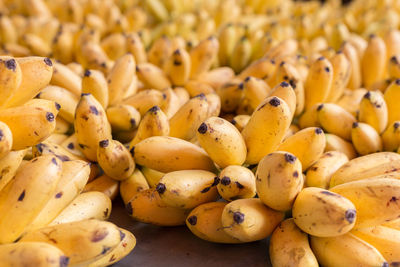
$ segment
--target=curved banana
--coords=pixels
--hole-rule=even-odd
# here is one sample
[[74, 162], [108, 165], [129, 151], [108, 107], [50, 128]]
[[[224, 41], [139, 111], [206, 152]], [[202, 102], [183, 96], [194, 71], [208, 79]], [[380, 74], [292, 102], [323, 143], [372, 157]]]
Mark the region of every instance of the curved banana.
[[360, 107], [358, 117], [360, 122], [363, 122], [368, 124], [371, 126], [380, 134], [385, 130], [388, 123], [388, 110], [385, 99], [380, 91], [368, 91], [364, 96], [360, 103]]
[[127, 179], [123, 181], [121, 181], [119, 190], [122, 199], [125, 204], [125, 206], [128, 202], [135, 194], [147, 189], [149, 189], [149, 185], [145, 177], [140, 170], [136, 168], [131, 176]]
[[145, 177], [147, 182], [151, 188], [155, 188], [161, 178], [161, 177], [165, 175], [165, 173], [157, 171], [153, 169], [151, 169], [145, 166], [142, 166], [141, 169], [142, 172]]
[[352, 144], [351, 143], [346, 141], [340, 137], [336, 135], [332, 134], [325, 134], [326, 140], [325, 152], [334, 151], [338, 151], [343, 153], [347, 156], [349, 160], [354, 159], [356, 156], [356, 152]]
[[191, 59], [189, 53], [184, 49], [176, 49], [172, 54], [166, 63], [165, 67], [165, 71], [174, 86], [184, 86], [189, 79], [191, 67]]
[[162, 69], [150, 63], [141, 63], [136, 66], [136, 74], [139, 79], [144, 85], [145, 88], [152, 89], [160, 90], [171, 87], [171, 84], [167, 76]]
[[220, 172], [219, 177], [220, 181], [217, 186], [218, 192], [221, 197], [228, 201], [243, 198], [251, 198], [255, 196], [256, 192], [256, 188], [255, 177], [252, 171], [245, 167], [241, 166], [234, 165], [230, 165], [225, 168]]
[[55, 62], [53, 65], [54, 70], [52, 75], [51, 78], [50, 84], [59, 86], [64, 88], [68, 90], [75, 95], [78, 96], [81, 94], [82, 90], [82, 79], [76, 74], [66, 66], [60, 63]]
[[140, 123], [141, 117], [140, 113], [133, 107], [128, 105], [120, 104], [121, 105], [111, 106], [106, 109], [107, 118], [111, 126], [113, 132], [120, 131], [131, 131], [138, 127], [139, 123]]
[[351, 131], [352, 142], [357, 152], [361, 155], [365, 155], [382, 151], [382, 140], [377, 131], [373, 127], [368, 124], [364, 123], [360, 123], [354, 122]]
[[385, 70], [386, 62], [386, 46], [382, 38], [376, 35], [370, 35], [369, 38], [367, 47], [361, 59], [362, 82], [364, 87], [369, 88], [378, 82], [384, 79]]
[[385, 102], [387, 106], [388, 118], [388, 122], [389, 124], [394, 122], [395, 121], [400, 120], [400, 109], [396, 103], [396, 99], [399, 99], [400, 95], [400, 79], [397, 79], [391, 83], [387, 88], [385, 91], [384, 96], [384, 102]]
[[0, 160], [6, 156], [11, 151], [13, 142], [13, 136], [11, 131], [7, 124], [4, 124], [6, 123], [0, 121]]
[[217, 57], [219, 48], [219, 43], [217, 37], [212, 36], [202, 41], [195, 47], [190, 51], [191, 66], [190, 73], [190, 78], [195, 78], [205, 72], [209, 70], [214, 61]]
[[0, 106], [4, 106], [17, 92], [18, 94], [18, 89], [22, 82], [22, 70], [18, 62], [14, 58], [6, 56], [2, 56], [0, 59], [0, 69], [2, 76], [0, 79], [0, 95], [1, 99]]
[[84, 75], [82, 79], [82, 93], [83, 93], [87, 94], [88, 93], [93, 95], [96, 100], [100, 102], [104, 109], [106, 109], [109, 103], [109, 92], [107, 80], [102, 72], [97, 70], [85, 70]]
[[83, 192], [87, 192], [96, 191], [104, 193], [107, 196], [112, 200], [113, 200], [118, 196], [119, 190], [119, 182], [116, 180], [111, 178], [106, 175], [102, 175], [92, 180], [87, 184], [86, 185], [83, 191]]
[[346, 87], [349, 82], [351, 75], [352, 67], [351, 63], [347, 58], [343, 52], [340, 51], [334, 55], [330, 60], [332, 64], [333, 69], [333, 73], [332, 84], [328, 98], [327, 96], [328, 101], [335, 102], [341, 97]]

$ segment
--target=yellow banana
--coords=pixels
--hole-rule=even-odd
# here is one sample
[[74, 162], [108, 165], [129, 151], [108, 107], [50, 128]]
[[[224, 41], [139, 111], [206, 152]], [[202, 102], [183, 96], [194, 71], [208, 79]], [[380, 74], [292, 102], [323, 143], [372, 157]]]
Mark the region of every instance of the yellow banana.
[[400, 77], [400, 54], [396, 54], [398, 55], [393, 55], [388, 62], [388, 74], [390, 79], [393, 80], [398, 79], [396, 78]]
[[310, 235], [321, 237], [330, 237], [342, 235], [350, 231], [354, 226], [359, 217], [358, 208], [356, 212], [356, 206], [348, 199], [338, 194], [324, 189], [313, 187], [307, 187], [299, 193], [294, 203], [292, 213], [294, 221], [299, 228]]
[[351, 132], [352, 142], [357, 152], [361, 155], [365, 155], [382, 151], [382, 142], [381, 138], [378, 133], [373, 127], [368, 124], [355, 122], [353, 125]]
[[141, 117], [139, 112], [133, 107], [128, 105], [120, 104], [121, 105], [111, 106], [106, 109], [107, 118], [111, 126], [113, 132], [120, 131], [131, 131], [138, 127]]
[[311, 236], [310, 243], [313, 251], [318, 261], [321, 265], [329, 267], [342, 266], [388, 266], [388, 264], [380, 252], [374, 247], [361, 239], [350, 233], [333, 237], [317, 237]]
[[284, 81], [283, 81], [272, 89], [269, 93], [268, 97], [274, 96], [278, 97], [284, 100], [288, 105], [291, 112], [291, 117], [292, 119], [294, 115], [296, 110], [296, 95], [294, 89], [290, 84]]
[[126, 35], [127, 49], [127, 51], [131, 53], [134, 57], [137, 64], [141, 64], [142, 63], [147, 62], [147, 56], [144, 45], [139, 35], [140, 34], [134, 33], [136, 32], [131, 32]]
[[189, 80], [184, 86], [184, 87], [187, 91], [191, 97], [198, 96], [196, 95], [203, 94], [207, 94], [214, 93], [215, 90], [214, 89], [211, 85], [202, 81], [202, 80], [197, 79], [195, 80]]
[[230, 59], [230, 65], [235, 72], [238, 73], [242, 71], [248, 64], [251, 58], [252, 48], [251, 44], [249, 40], [246, 36], [242, 36], [236, 43], [232, 52]]
[[90, 94], [82, 94], [81, 98], [77, 106], [74, 124], [75, 130], [80, 147], [83, 153], [88, 159], [92, 161], [96, 161], [97, 159], [96, 153], [99, 142], [106, 139], [111, 139], [111, 128], [106, 116], [106, 112], [98, 101]]
[[97, 101], [99, 101], [103, 108], [107, 108], [109, 101], [109, 95], [108, 84], [105, 77], [103, 73], [97, 70], [85, 70], [84, 75], [82, 79], [82, 93], [88, 93], [92, 94]]
[[400, 260], [400, 256], [398, 252], [400, 249], [400, 231], [389, 227], [381, 226], [374, 226], [376, 227], [365, 228], [354, 230], [353, 229], [352, 234], [365, 241], [375, 247], [384, 257], [390, 265], [396, 265]]
[[242, 71], [237, 76], [237, 78], [242, 80], [246, 78], [247, 77], [252, 76], [256, 78], [266, 79], [270, 79], [274, 74], [277, 67], [275, 61], [265, 57], [259, 59], [255, 61], [249, 65]]
[[60, 117], [56, 117], [56, 125], [53, 133], [56, 134], [65, 134], [70, 131], [71, 125], [66, 121], [62, 118]]
[[117, 60], [121, 57], [126, 53], [126, 40], [124, 35], [120, 33], [110, 33], [110, 34], [101, 40], [100, 44], [103, 50], [107, 55], [109, 59], [113, 60]]
[[343, 152], [337, 151], [330, 151], [326, 152], [307, 170], [305, 183], [307, 187], [317, 187], [325, 189], [329, 188], [330, 180], [333, 174], [342, 166], [349, 161], [348, 157]]
[[140, 63], [142, 64], [137, 64], [136, 69], [136, 74], [141, 82], [143, 83], [145, 88], [150, 89], [152, 89], [161, 90], [172, 86], [167, 76], [163, 71], [163, 70], [157, 67], [157, 66], [150, 63]]
[[4, 123], [0, 121], [0, 160], [6, 156], [11, 150], [13, 142], [13, 136], [11, 131], [9, 127]]
[[90, 219], [105, 220], [110, 216], [111, 212], [112, 204], [110, 198], [102, 192], [92, 191], [94, 192], [85, 192], [80, 194], [67, 206], [48, 224], [50, 226], [74, 222], [78, 222], [84, 220]]
[[243, 129], [247, 124], [251, 117], [249, 116], [251, 115], [236, 115], [231, 121], [232, 124], [240, 131], [244, 130]]
[[127, 204], [128, 202], [135, 194], [147, 189], [149, 189], [149, 185], [146, 179], [146, 178], [139, 169], [135, 169], [135, 170], [131, 176], [127, 179], [123, 181], [121, 181], [120, 186], [120, 190], [121, 199], [122, 197], [124, 203]]
[[384, 151], [397, 151], [400, 145], [400, 134], [399, 130], [400, 125], [400, 121], [396, 121], [392, 123], [391, 123], [381, 135], [383, 146]]
[[221, 100], [217, 93], [211, 93], [209, 94], [207, 94], [206, 97], [208, 105], [208, 117], [216, 117], [220, 115], [221, 111]]
[[282, 151], [278, 151], [266, 155], [259, 163], [256, 174], [256, 185], [257, 193], [261, 201], [267, 206], [276, 210], [283, 211], [290, 210], [296, 197], [303, 187], [304, 181], [302, 174], [302, 166], [300, 161], [292, 154]]
[[173, 117], [169, 120], [170, 126], [170, 136], [186, 140], [190, 140], [196, 135], [196, 131], [201, 123], [207, 118], [208, 114], [208, 105], [207, 100], [204, 94], [200, 94], [190, 100], [177, 111]]
[[181, 86], [185, 85], [189, 78], [191, 66], [190, 56], [188, 52], [184, 49], [176, 49], [172, 54], [168, 60], [165, 67], [165, 71], [174, 86]]
[[56, 187], [61, 175], [62, 162], [58, 160], [53, 156], [42, 156], [32, 160], [21, 168], [17, 173], [13, 180], [0, 193], [0, 231], [1, 235], [0, 239], [0, 243], [7, 243], [15, 241], [23, 232], [27, 226], [31, 223], [54, 194]]
[[219, 182], [219, 178], [215, 176], [215, 174], [211, 172], [200, 170], [183, 170], [167, 173], [162, 177], [156, 187], [156, 189], [163, 203], [171, 207], [185, 209], [191, 209], [203, 203], [214, 201], [216, 200], [218, 195], [216, 186]]
[[167, 136], [170, 131], [170, 126], [167, 118], [163, 111], [157, 106], [153, 106], [155, 107], [150, 108], [144, 116], [140, 123], [137, 131], [135, 136], [130, 143], [129, 147], [130, 149], [136, 145], [136, 144], [145, 139], [152, 136]]
[[52, 245], [42, 242], [28, 242], [24, 243], [12, 243], [8, 244], [0, 245], [0, 262], [5, 266], [24, 266], [51, 267], [64, 267], [68, 266], [69, 262], [69, 258], [65, 255], [63, 251]]
[[183, 209], [171, 207], [164, 204], [161, 199], [158, 193], [155, 189], [148, 189], [138, 193], [126, 204], [126, 208], [128, 212], [128, 214], [138, 221], [145, 223], [150, 223], [155, 225], [166, 226], [173, 226], [184, 225], [189, 211]]
[[258, 78], [256, 78], [249, 76], [250, 77], [246, 77], [242, 84], [239, 85], [241, 90], [242, 88], [243, 90], [244, 98], [248, 100], [250, 105], [253, 110], [255, 110], [258, 106], [269, 94], [271, 90], [267, 83], [263, 80]]
[[355, 229], [366, 227], [372, 227], [397, 218], [400, 214], [400, 210], [398, 208], [397, 197], [400, 191], [400, 182], [398, 179], [390, 178], [378, 178], [374, 179], [366, 179], [350, 182], [332, 187], [330, 190], [347, 198], [353, 203], [357, 211], [357, 217]]
[[325, 152], [334, 151], [338, 151], [344, 153], [348, 158], [350, 160], [356, 157], [356, 152], [352, 144], [351, 143], [344, 140], [340, 137], [336, 135], [332, 134], [325, 134], [326, 140]]
[[384, 98], [381, 92], [377, 91], [368, 91], [364, 96], [360, 103], [360, 108], [358, 117], [360, 122], [363, 122], [368, 124], [371, 126], [380, 134], [385, 130], [388, 123], [388, 109]]
[[376, 83], [384, 79], [385, 70], [386, 62], [386, 46], [382, 38], [376, 35], [369, 36], [368, 45], [361, 59], [361, 63], [362, 77], [363, 86], [367, 88], [367, 89], [371, 87]]
[[59, 86], [64, 88], [71, 92], [73, 94], [77, 96], [81, 95], [82, 89], [82, 81], [81, 77], [80, 77], [72, 71], [66, 66], [60, 63], [55, 62], [53, 65], [54, 70], [53, 74], [51, 78], [50, 84]]
[[329, 95], [328, 94], [327, 100], [335, 102], [341, 97], [348, 83], [351, 76], [352, 67], [351, 63], [341, 51], [333, 56], [330, 60], [332, 64], [333, 69], [333, 73], [332, 84]]
[[113, 200], [118, 196], [119, 188], [119, 183], [118, 181], [111, 178], [106, 175], [101, 175], [88, 183], [85, 187], [83, 191], [83, 192], [87, 192], [96, 191], [104, 193], [107, 196], [112, 200]]
[[200, 144], [206, 151], [210, 157], [219, 167], [224, 168], [230, 165], [239, 165], [243, 164], [246, 158], [246, 154], [247, 152], [245, 143], [243, 138], [239, 131], [229, 122], [221, 118], [215, 117], [211, 117], [201, 123], [197, 131], [197, 139], [199, 140]]
[[306, 110], [312, 106], [317, 103], [321, 102], [325, 102], [329, 96], [332, 85], [333, 77], [333, 69], [332, 65], [329, 60], [323, 57], [320, 57], [315, 61], [311, 64], [309, 72], [307, 78], [304, 85], [305, 93], [305, 104]]
[[118, 227], [111, 223], [92, 219], [93, 220], [86, 220], [45, 227], [25, 234], [19, 242], [44, 242], [53, 245], [63, 251], [67, 257], [69, 257], [71, 265], [80, 266], [85, 266], [90, 263], [111, 252], [119, 243], [122, 239], [121, 233]]
[[105, 174], [112, 178], [116, 180], [124, 180], [129, 178], [132, 174], [135, 168], [135, 163], [128, 149], [122, 144], [118, 141], [114, 140], [106, 139], [100, 141], [97, 150], [97, 160], [100, 166], [103, 170]]
[[164, 67], [172, 53], [173, 53], [173, 49], [171, 40], [165, 35], [164, 35], [154, 41], [147, 54], [148, 62], [153, 64], [158, 67], [162, 69]]
[[220, 45], [218, 52], [218, 57], [219, 63], [223, 66], [228, 65], [229, 63], [229, 59], [230, 59], [236, 43], [237, 36], [237, 32], [234, 25], [232, 24], [227, 24], [227, 25], [223, 27], [220, 31], [218, 36], [218, 40]]
[[363, 88], [358, 88], [360, 89], [349, 90], [345, 90], [342, 96], [336, 103], [339, 107], [340, 106], [346, 110], [354, 116], [357, 116], [357, 114], [359, 110], [359, 105], [361, 101], [364, 96], [368, 91], [367, 90]]
[[276, 211], [264, 205], [259, 199], [253, 198], [241, 199], [235, 200], [226, 205], [222, 213], [221, 218], [223, 228], [226, 233], [242, 242], [250, 242], [263, 239], [269, 236], [277, 226], [284, 218], [284, 213], [282, 212]]
[[88, 163], [80, 160], [74, 160], [72, 161], [68, 161], [63, 163], [61, 176], [56, 188], [54, 196], [50, 199], [26, 230], [24, 230], [28, 232], [43, 227], [47, 225], [51, 222], [66, 208], [83, 189], [87, 182], [89, 177], [90, 172], [90, 168]]
[[311, 250], [307, 234], [297, 227], [292, 218], [291, 219], [287, 219], [279, 224], [272, 234], [269, 245], [269, 253], [272, 264], [273, 267], [284, 266], [292, 266], [307, 267], [305, 266], [315, 267], [319, 266], [316, 258], [312, 250]]
[[221, 100], [221, 110], [224, 112], [235, 112], [241, 102], [244, 94], [239, 82], [235, 80], [232, 81], [224, 85], [220, 88], [217, 91], [217, 95], [218, 94]]
[[77, 156], [83, 158], [85, 157], [83, 153], [79, 150], [79, 146], [76, 134], [75, 133], [71, 135], [59, 145], [72, 154]]
[[266, 98], [253, 113], [249, 121], [242, 131], [242, 134], [247, 146], [247, 155], [246, 162], [250, 164], [258, 163], [261, 159], [263, 157], [269, 153], [276, 150], [282, 140], [290, 125], [291, 119], [291, 112], [289, 107], [284, 100], [274, 96]]
[[23, 160], [24, 156], [27, 154], [27, 150], [18, 150], [16, 151], [11, 151], [4, 156], [0, 161], [0, 172], [1, 176], [0, 183], [0, 192], [14, 177]]
[[195, 78], [201, 74], [209, 70], [214, 61], [217, 57], [219, 48], [219, 43], [217, 37], [212, 36], [202, 41], [195, 47], [190, 51], [191, 67], [190, 74], [190, 78]]
[[[107, 77], [108, 87], [109, 104], [112, 105], [118, 104], [122, 100], [124, 96], [127, 92], [132, 82], [135, 83], [136, 75], [135, 76], [136, 63], [132, 54], [126, 54], [118, 59], [115, 63], [113, 67]], [[134, 88], [132, 92], [136, 92], [136, 88]]]
[[123, 104], [129, 105], [135, 108], [136, 108], [136, 110], [140, 112], [141, 116], [143, 116], [148, 110], [154, 106], [158, 105], [159, 107], [163, 103], [164, 97], [163, 93], [157, 90], [151, 89], [149, 90], [144, 90], [137, 93], [132, 96], [125, 99], [122, 103]]
[[351, 73], [349, 78], [348, 87], [348, 88], [353, 89], [357, 89], [361, 87], [362, 80], [361, 69], [360, 59], [358, 54], [354, 46], [348, 42], [346, 42], [342, 45], [342, 49], [344, 54], [350, 62], [351, 66]]
[[351, 114], [341, 107], [335, 104], [331, 103], [325, 103], [318, 106], [317, 110], [318, 116], [318, 120], [321, 125], [325, 131], [336, 135], [346, 140], [351, 140], [352, 126], [356, 121], [355, 117]]
[[324, 151], [326, 143], [325, 139], [325, 135], [321, 128], [314, 127], [309, 127], [299, 131], [293, 135], [287, 138], [278, 146], [277, 150], [281, 151], [285, 151], [291, 153], [299, 159], [302, 165], [302, 170], [305, 170], [321, 157]]
[[225, 243], [229, 244], [234, 243], [240, 243], [241, 241], [229, 235], [225, 232], [221, 222], [221, 216], [224, 209], [227, 203], [221, 202], [211, 202], [200, 205], [191, 211], [186, 220], [186, 224], [190, 231], [198, 237], [204, 240], [217, 243]]
[[256, 192], [256, 188], [255, 177], [252, 171], [245, 167], [236, 165], [228, 166], [221, 171], [219, 175], [220, 182], [217, 186], [218, 191], [221, 197], [228, 201], [243, 198], [251, 198], [255, 196]]
[[318, 104], [315, 104], [303, 112], [299, 118], [299, 120], [298, 120], [300, 128], [315, 127], [320, 127], [321, 125], [318, 118], [318, 112], [317, 110], [321, 103], [316, 103]]
[[19, 63], [15, 59], [11, 57], [4, 56], [0, 58], [0, 69], [2, 76], [0, 79], [0, 93], [1, 101], [0, 106], [4, 106], [17, 92], [22, 82], [22, 70]]
[[165, 175], [165, 173], [154, 170], [149, 168], [145, 166], [142, 166], [141, 169], [142, 172], [145, 177], [147, 182], [151, 188], [157, 187], [156, 186], [161, 178], [161, 177]]
[[384, 94], [384, 102], [387, 104], [388, 122], [389, 124], [394, 122], [395, 121], [400, 120], [400, 109], [396, 103], [396, 98], [397, 100], [399, 96], [400, 98], [400, 79], [397, 79], [391, 83], [387, 88]]

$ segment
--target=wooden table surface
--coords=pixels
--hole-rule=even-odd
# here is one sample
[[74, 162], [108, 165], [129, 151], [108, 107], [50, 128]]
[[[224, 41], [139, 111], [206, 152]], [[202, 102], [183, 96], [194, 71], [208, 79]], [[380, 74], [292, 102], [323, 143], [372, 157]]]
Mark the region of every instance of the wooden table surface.
[[188, 266], [193, 267], [197, 266], [208, 267], [240, 267], [244, 266], [247, 267], [271, 266], [268, 254], [268, 245], [266, 240], [244, 244], [227, 245], [223, 244], [217, 244], [201, 240], [191, 233], [186, 226], [174, 227], [160, 227], [137, 222], [128, 216], [123, 206], [122, 200], [118, 198], [114, 202], [110, 221], [132, 232], [137, 237], [137, 244], [133, 251], [121, 261], [113, 265], [116, 267], [126, 267], [136, 266], [155, 267], [162, 266], [175, 267]]

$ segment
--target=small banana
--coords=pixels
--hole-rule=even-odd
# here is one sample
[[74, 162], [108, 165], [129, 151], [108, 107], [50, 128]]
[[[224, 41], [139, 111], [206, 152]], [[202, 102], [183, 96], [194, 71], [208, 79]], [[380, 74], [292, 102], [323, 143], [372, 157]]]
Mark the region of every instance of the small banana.
[[85, 94], [89, 93], [93, 95], [96, 100], [100, 102], [104, 109], [106, 109], [109, 103], [109, 93], [108, 84], [106, 79], [101, 71], [95, 70], [85, 70], [84, 75], [82, 79], [82, 93], [86, 93]]
[[381, 92], [377, 91], [368, 91], [364, 96], [360, 103], [360, 108], [358, 117], [360, 122], [363, 122], [368, 124], [371, 126], [380, 134], [385, 130], [388, 123], [388, 109], [384, 98]]
[[191, 66], [191, 59], [189, 53], [184, 49], [176, 49], [172, 54], [166, 63], [165, 70], [166, 73], [174, 86], [184, 86], [189, 79]]
[[22, 82], [22, 70], [19, 63], [15, 59], [11, 57], [4, 56], [0, 58], [0, 69], [2, 76], [0, 80], [0, 93], [1, 99], [0, 106], [4, 106], [16, 93], [19, 93], [18, 90]]
[[347, 58], [343, 52], [340, 51], [334, 55], [330, 60], [332, 64], [333, 69], [333, 73], [332, 84], [330, 92], [327, 98], [329, 101], [336, 102], [342, 95], [345, 89], [349, 82], [351, 75], [352, 67], [351, 63]]
[[145, 166], [142, 166], [141, 169], [142, 172], [145, 177], [147, 182], [151, 188], [155, 188], [161, 178], [161, 177], [165, 175], [165, 173], [157, 171], [153, 169], [151, 169]]
[[12, 133], [9, 127], [5, 123], [0, 121], [0, 160], [6, 156], [11, 151], [13, 142], [13, 138]]
[[387, 88], [385, 91], [384, 96], [384, 102], [385, 102], [387, 106], [388, 120], [389, 124], [394, 122], [395, 121], [400, 120], [400, 109], [396, 103], [396, 98], [397, 100], [400, 96], [400, 79], [397, 79], [391, 83]]
[[123, 181], [121, 181], [120, 185], [120, 189], [119, 189], [121, 197], [122, 198], [124, 203], [127, 204], [128, 202], [135, 194], [147, 189], [149, 189], [149, 185], [145, 177], [140, 170], [136, 168], [131, 176], [127, 179]]
[[269, 86], [264, 80], [257, 78], [255, 78], [250, 76], [245, 78], [242, 84], [243, 90], [244, 98], [248, 100], [250, 105], [251, 106], [254, 111], [258, 106], [269, 94], [271, 90]]
[[382, 140], [377, 131], [373, 127], [368, 124], [355, 122], [352, 127], [351, 133], [351, 137], [353, 145], [357, 152], [361, 155], [365, 155], [382, 151]]
[[245, 167], [235, 165], [231, 165], [226, 167], [220, 172], [219, 177], [220, 181], [217, 186], [218, 192], [221, 197], [228, 201], [243, 198], [251, 198], [255, 196], [256, 192], [256, 188], [255, 177], [252, 171]]
[[141, 63], [136, 66], [136, 74], [139, 79], [144, 85], [144, 87], [150, 89], [150, 88], [158, 90], [161, 90], [172, 86], [167, 76], [162, 69], [150, 63]]
[[111, 106], [106, 109], [107, 118], [111, 126], [113, 132], [122, 131], [131, 131], [138, 127], [141, 117], [140, 113], [132, 106], [120, 104], [121, 105]]
[[375, 84], [375, 83], [380, 81], [384, 78], [386, 62], [386, 46], [382, 38], [376, 35], [369, 36], [368, 45], [361, 59], [362, 82], [364, 87], [369, 88]]
[[93, 180], [92, 180], [87, 184], [86, 185], [83, 191], [83, 192], [87, 192], [96, 191], [104, 193], [107, 196], [112, 200], [113, 200], [118, 196], [119, 188], [119, 182], [116, 180], [111, 178], [106, 175], [102, 175], [98, 177], [97, 177]]
[[346, 141], [340, 137], [336, 135], [332, 134], [325, 134], [326, 140], [325, 152], [334, 151], [338, 151], [343, 153], [347, 156], [349, 160], [354, 159], [356, 156], [356, 152], [352, 144], [351, 143]]
[[217, 58], [219, 47], [219, 43], [217, 38], [213, 36], [201, 41], [197, 46], [193, 48], [190, 52], [191, 65], [190, 78], [195, 78], [200, 75], [209, 70], [213, 62]]
[[164, 96], [162, 92], [158, 90], [150, 89], [148, 90], [143, 90], [127, 98], [122, 101], [122, 104], [129, 105], [135, 108], [136, 108], [136, 110], [140, 112], [141, 116], [145, 116], [144, 115], [148, 110], [154, 106], [161, 106], [162, 103], [164, 99]]
[[59, 86], [64, 88], [68, 90], [75, 95], [78, 96], [81, 94], [82, 90], [82, 81], [81, 77], [80, 77], [72, 71], [66, 66], [60, 63], [55, 62], [53, 65], [54, 70], [52, 75], [51, 78], [50, 84]]

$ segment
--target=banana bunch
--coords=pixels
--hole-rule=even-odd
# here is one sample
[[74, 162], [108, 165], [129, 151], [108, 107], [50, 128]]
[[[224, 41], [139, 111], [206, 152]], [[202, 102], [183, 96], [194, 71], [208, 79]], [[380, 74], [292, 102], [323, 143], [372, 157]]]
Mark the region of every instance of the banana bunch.
[[212, 242], [233, 244], [257, 241], [270, 237], [269, 254], [273, 266], [393, 266], [400, 262], [400, 181], [400, 5], [395, 1], [355, 1], [344, 7], [337, 0], [300, 2], [268, 0], [207, 0], [203, 1], [119, 0], [1, 0], [0, 5], [0, 218], [0, 261], [9, 266], [107, 266], [123, 258], [135, 247], [136, 239], [131, 233], [106, 221], [112, 210], [112, 200], [120, 195], [130, 216], [137, 221], [163, 226], [185, 225], [199, 238]]

